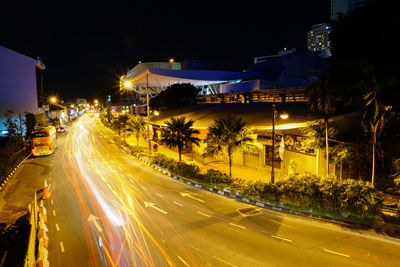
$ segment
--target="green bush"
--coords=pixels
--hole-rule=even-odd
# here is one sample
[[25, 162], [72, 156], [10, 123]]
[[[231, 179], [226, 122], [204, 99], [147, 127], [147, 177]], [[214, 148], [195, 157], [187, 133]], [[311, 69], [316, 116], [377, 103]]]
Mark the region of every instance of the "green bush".
[[215, 169], [209, 169], [206, 174], [201, 175], [199, 167], [176, 161], [167, 157], [159, 155], [153, 158], [153, 163], [168, 170], [177, 175], [197, 180], [210, 185], [220, 185], [225, 186], [240, 192], [242, 196], [275, 204], [279, 204], [296, 211], [309, 211], [311, 208], [314, 214], [323, 215], [329, 214], [335, 218], [340, 219], [346, 218], [347, 220], [360, 222], [373, 221], [381, 215], [380, 211], [382, 200], [382, 196], [370, 183], [359, 180], [342, 180], [335, 177], [321, 177], [310, 174], [292, 175], [285, 179], [274, 184], [262, 182], [247, 182], [243, 180], [230, 178], [229, 176]]
[[227, 175], [226, 174], [214, 169], [208, 169], [206, 174], [202, 176], [202, 180], [207, 183], [215, 185], [216, 184], [221, 184], [228, 185], [232, 184], [233, 180], [232, 178], [231, 178]]
[[370, 218], [374, 218], [380, 215], [380, 208], [382, 201], [382, 197], [369, 182], [358, 181], [354, 180], [341, 180], [334, 177], [319, 177], [315, 175], [310, 175], [304, 174], [289, 177], [287, 180], [277, 182], [276, 184], [270, 184], [261, 182], [249, 183], [243, 188], [242, 193], [247, 196], [257, 199], [262, 199], [274, 203], [283, 203], [286, 205], [300, 207], [304, 209], [311, 209], [324, 212], [338, 214], [345, 218], [350, 217], [359, 219]]
[[197, 166], [193, 164], [188, 164], [181, 162], [176, 161], [172, 159], [166, 157], [162, 155], [158, 155], [154, 157], [152, 162], [157, 165], [168, 170], [176, 175], [182, 176], [188, 178], [194, 179], [198, 179], [200, 176], [200, 168]]

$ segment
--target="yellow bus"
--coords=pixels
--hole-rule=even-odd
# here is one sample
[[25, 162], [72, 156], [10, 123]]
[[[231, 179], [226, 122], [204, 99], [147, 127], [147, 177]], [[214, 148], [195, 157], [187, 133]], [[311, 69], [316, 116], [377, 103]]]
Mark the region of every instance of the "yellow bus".
[[48, 126], [46, 127], [40, 127], [36, 130], [32, 132], [32, 147], [31, 154], [34, 156], [45, 155], [49, 155], [53, 153], [57, 145], [56, 127], [52, 126]]

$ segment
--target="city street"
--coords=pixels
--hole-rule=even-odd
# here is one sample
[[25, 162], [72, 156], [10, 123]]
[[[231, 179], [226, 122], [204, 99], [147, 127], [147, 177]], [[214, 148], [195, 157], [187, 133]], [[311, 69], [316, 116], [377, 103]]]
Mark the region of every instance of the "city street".
[[81, 266], [322, 266], [395, 266], [400, 260], [400, 242], [374, 233], [347, 229], [337, 225], [255, 207], [181, 183], [167, 176], [156, 172], [122, 151], [113, 139], [114, 134], [102, 125], [98, 118], [85, 115], [57, 139], [59, 145], [54, 155], [31, 159], [39, 164], [49, 166], [45, 176], [51, 186], [51, 198], [44, 203], [47, 209], [49, 236], [49, 258], [51, 266], [72, 266], [77, 263]]

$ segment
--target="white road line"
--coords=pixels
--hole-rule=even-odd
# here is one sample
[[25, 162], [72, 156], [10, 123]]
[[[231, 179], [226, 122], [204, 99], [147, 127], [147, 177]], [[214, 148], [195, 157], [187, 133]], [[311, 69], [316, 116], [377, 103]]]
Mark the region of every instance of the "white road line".
[[341, 256], [346, 257], [348, 257], [349, 259], [350, 256], [346, 254], [344, 254], [337, 252], [325, 249], [323, 249], [324, 251], [330, 253]]
[[212, 257], [222, 262], [231, 266], [237, 267], [237, 266], [230, 263], [217, 257], [214, 256]]
[[53, 211], [53, 215], [56, 216], [56, 213], [54, 209]]
[[184, 265], [190, 267], [190, 265], [184, 260], [179, 256], [177, 254], [177, 256], [180, 261], [184, 263]]
[[162, 198], [163, 198], [163, 195], [159, 194], [160, 193], [155, 193], [156, 195]]
[[65, 252], [63, 242], [60, 242], [61, 253], [62, 251], [64, 253]]
[[60, 231], [58, 224], [57, 223], [55, 224], [57, 231]]
[[199, 211], [197, 211], [197, 213], [206, 217], [210, 217], [210, 215], [204, 213]]
[[147, 188], [143, 186], [141, 186], [142, 189], [147, 190]]
[[173, 203], [179, 206], [182, 206], [183, 208], [183, 205], [175, 201]]
[[246, 229], [248, 229], [246, 227], [238, 225], [233, 223], [228, 223], [231, 225], [239, 228]]
[[277, 239], [282, 240], [287, 242], [292, 243], [292, 240], [291, 240], [277, 236], [273, 235], [271, 235], [271, 237]]
[[54, 204], [53, 200], [51, 199], [50, 201], [52, 205]]

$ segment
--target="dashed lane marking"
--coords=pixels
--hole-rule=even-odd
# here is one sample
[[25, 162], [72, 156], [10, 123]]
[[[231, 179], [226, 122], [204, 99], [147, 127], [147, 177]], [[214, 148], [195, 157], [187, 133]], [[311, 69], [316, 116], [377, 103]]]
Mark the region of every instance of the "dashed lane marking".
[[163, 198], [163, 195], [159, 194], [160, 193], [155, 193], [156, 195], [162, 198]]
[[222, 262], [231, 266], [237, 267], [237, 266], [230, 263], [217, 257], [214, 256], [212, 257]]
[[346, 254], [344, 254], [337, 252], [325, 249], [323, 249], [324, 251], [330, 253], [341, 256], [346, 257], [348, 257], [349, 259], [350, 256]]
[[60, 229], [57, 223], [55, 224], [57, 231], [60, 231]]
[[51, 204], [53, 205], [54, 204], [53, 200], [50, 200]]
[[179, 256], [177, 254], [178, 259], [186, 266], [190, 267], [190, 265], [183, 259]]
[[183, 207], [183, 205], [175, 201], [173, 203], [179, 206]]
[[200, 211], [197, 211], [197, 213], [206, 217], [210, 217], [211, 216]]
[[63, 242], [60, 242], [61, 253], [62, 251], [64, 253], [65, 252]]
[[291, 240], [277, 236], [273, 235], [271, 235], [271, 237], [277, 239], [291, 243], [292, 243], [292, 240]]
[[239, 228], [246, 229], [248, 229], [246, 227], [232, 223], [228, 223], [231, 225]]
[[56, 213], [54, 209], [53, 211], [53, 215], [56, 216]]

